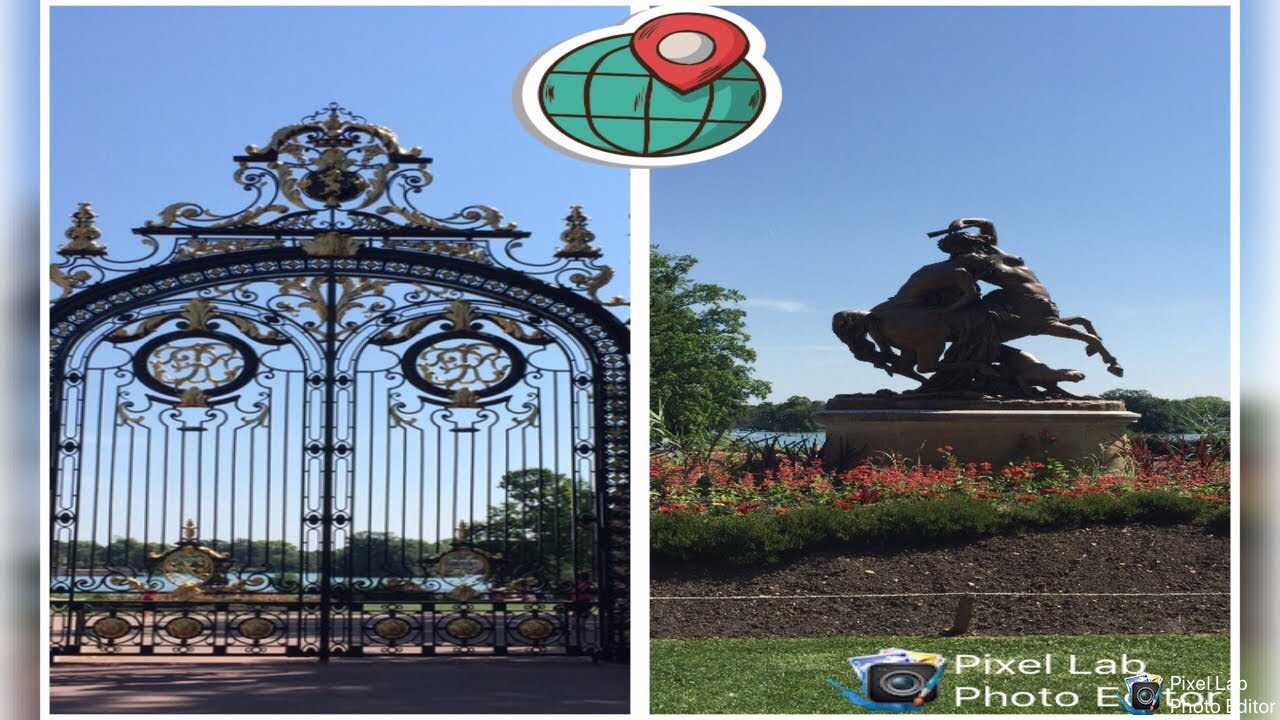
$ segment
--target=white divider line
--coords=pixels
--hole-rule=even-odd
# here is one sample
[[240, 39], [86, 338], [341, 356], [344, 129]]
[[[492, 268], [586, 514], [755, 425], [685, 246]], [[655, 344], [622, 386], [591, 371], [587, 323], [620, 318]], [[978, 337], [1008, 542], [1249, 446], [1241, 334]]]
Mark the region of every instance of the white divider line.
[[698, 601], [721, 600], [762, 600], [833, 599], [911, 597], [968, 596], [980, 597], [985, 596], [1072, 597], [1138, 597], [1193, 596], [1230, 596], [1231, 592], [1131, 592], [1109, 593], [1067, 592], [980, 592], [948, 591], [948, 592], [838, 594], [824, 595], [766, 595], [744, 596], [653, 596], [650, 601]]

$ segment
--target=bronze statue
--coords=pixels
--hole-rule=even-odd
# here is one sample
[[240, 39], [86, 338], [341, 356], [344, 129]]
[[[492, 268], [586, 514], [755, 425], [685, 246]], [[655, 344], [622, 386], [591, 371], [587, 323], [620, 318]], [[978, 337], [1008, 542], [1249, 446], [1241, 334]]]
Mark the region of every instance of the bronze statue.
[[[999, 248], [994, 223], [983, 218], [960, 218], [944, 229], [928, 234], [949, 258], [916, 270], [894, 296], [868, 311], [848, 310], [835, 313], [832, 329], [857, 358], [887, 371], [921, 381], [921, 387], [912, 392], [937, 392], [996, 397], [1027, 398], [1075, 398], [1057, 385], [1085, 378], [1079, 371], [1051, 369], [1030, 354], [1003, 343], [1040, 334], [1085, 342], [1086, 355], [1098, 354], [1113, 375], [1123, 376], [1123, 369], [1105, 347], [1089, 319], [1078, 316], [1061, 317], [1047, 290], [1023, 260]], [[981, 294], [979, 281], [996, 286], [996, 290]]]

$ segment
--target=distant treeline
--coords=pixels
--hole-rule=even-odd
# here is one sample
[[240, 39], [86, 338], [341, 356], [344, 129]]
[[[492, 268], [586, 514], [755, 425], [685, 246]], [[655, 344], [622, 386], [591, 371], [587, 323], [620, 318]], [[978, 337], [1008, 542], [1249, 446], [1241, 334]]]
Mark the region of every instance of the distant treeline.
[[1200, 396], [1182, 399], [1169, 399], [1157, 397], [1144, 390], [1116, 389], [1100, 394], [1103, 399], [1122, 400], [1129, 411], [1141, 414], [1142, 418], [1130, 427], [1134, 432], [1160, 434], [1203, 434], [1224, 432], [1228, 429], [1231, 409], [1229, 400], [1213, 396]]
[[759, 404], [748, 406], [737, 422], [737, 428], [744, 430], [775, 432], [816, 432], [822, 430], [812, 419], [812, 414], [825, 406], [825, 402], [801, 396], [793, 396], [780, 403], [763, 402]]
[[[1227, 400], [1212, 396], [1200, 396], [1182, 399], [1169, 399], [1157, 397], [1144, 390], [1117, 389], [1102, 393], [1101, 398], [1123, 401], [1129, 411], [1141, 414], [1142, 418], [1131, 427], [1134, 432], [1156, 434], [1201, 434], [1224, 431], [1229, 426], [1230, 404]], [[812, 414], [824, 407], [826, 403], [801, 396], [793, 396], [780, 403], [765, 402], [748, 406], [736, 422], [737, 429], [743, 430], [773, 432], [816, 432], [822, 430], [812, 419]]]

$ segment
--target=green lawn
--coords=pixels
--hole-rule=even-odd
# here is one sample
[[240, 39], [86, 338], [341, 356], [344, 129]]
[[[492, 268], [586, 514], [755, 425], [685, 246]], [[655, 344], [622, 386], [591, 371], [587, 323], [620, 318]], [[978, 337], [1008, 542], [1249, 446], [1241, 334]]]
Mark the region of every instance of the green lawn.
[[[1169, 709], [1169, 699], [1196, 702], [1188, 688], [1173, 690], [1173, 675], [1189, 680], [1208, 677], [1223, 688], [1219, 697], [1226, 696], [1229, 679], [1229, 636], [1219, 635], [976, 637], [951, 638], [879, 637], [761, 640], [653, 640], [651, 709], [652, 713], [835, 713], [869, 712], [849, 702], [824, 680], [830, 677], [857, 691], [862, 689], [846, 659], [891, 647], [939, 653], [949, 661], [939, 688], [939, 697], [924, 712], [943, 713], [1019, 712], [1024, 713], [1124, 713], [1118, 706], [1098, 707], [1099, 687], [1123, 687], [1124, 669], [1093, 675], [1100, 659], [1121, 662], [1121, 654], [1145, 662], [1147, 672], [1164, 676], [1163, 712]], [[957, 655], [975, 656], [979, 661], [988, 653], [992, 658], [1043, 661], [1047, 653], [1051, 657], [1050, 674], [986, 674], [981, 666], [957, 671]], [[965, 694], [992, 692], [991, 706], [984, 704], [984, 697], [956, 702], [962, 687]], [[1014, 707], [1013, 702], [1026, 702], [1030, 695], [1012, 696], [1021, 691], [1035, 695], [1031, 707]], [[1071, 698], [1055, 694], [1072, 691], [1079, 698], [1075, 707], [1063, 707]], [[998, 693], [1007, 693], [1011, 704], [1001, 708]], [[1076, 671], [1090, 674], [1069, 674], [1068, 662], [1074, 655]], [[1048, 690], [1046, 703], [1041, 699], [1044, 688]]]

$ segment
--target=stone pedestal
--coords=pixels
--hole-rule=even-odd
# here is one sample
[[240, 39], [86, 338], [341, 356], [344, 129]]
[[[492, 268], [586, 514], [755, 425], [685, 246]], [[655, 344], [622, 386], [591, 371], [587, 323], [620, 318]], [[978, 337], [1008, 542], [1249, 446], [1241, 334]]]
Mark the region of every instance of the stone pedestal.
[[1101, 466], [1115, 470], [1123, 468], [1127, 426], [1141, 416], [1125, 410], [1123, 402], [1100, 400], [991, 400], [902, 395], [839, 395], [827, 402], [826, 409], [814, 414], [814, 419], [825, 429], [827, 440], [824, 462], [828, 467], [847, 467], [876, 452], [890, 452], [935, 465], [943, 459], [938, 449], [948, 445], [961, 462], [989, 462], [998, 467], [1012, 459], [1052, 457], [1074, 466]]

